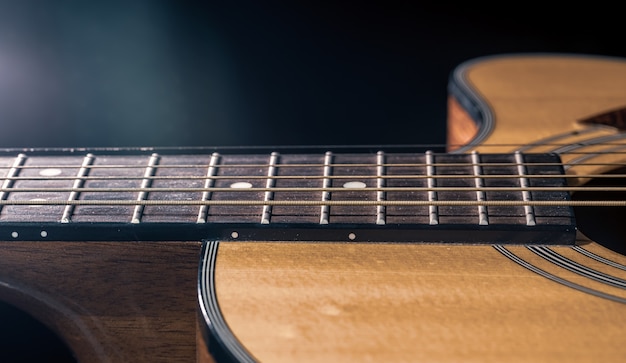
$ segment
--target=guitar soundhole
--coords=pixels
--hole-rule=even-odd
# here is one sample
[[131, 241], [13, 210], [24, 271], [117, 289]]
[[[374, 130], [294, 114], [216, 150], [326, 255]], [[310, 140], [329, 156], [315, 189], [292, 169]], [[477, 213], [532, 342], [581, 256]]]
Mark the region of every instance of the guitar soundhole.
[[26, 313], [6, 303], [0, 302], [0, 362], [44, 362], [75, 363], [76, 361], [71, 352], [63, 342], [49, 329]]
[[[591, 239], [607, 248], [626, 256], [626, 208], [622, 207], [578, 207], [574, 209], [579, 230]], [[601, 191], [599, 192], [578, 192], [573, 195], [573, 200], [626, 200], [626, 192], [614, 191]], [[618, 177], [613, 178], [602, 178], [594, 179], [584, 186], [605, 187], [622, 187], [626, 186], [626, 178]], [[626, 174], [626, 167], [613, 171], [609, 174]]]

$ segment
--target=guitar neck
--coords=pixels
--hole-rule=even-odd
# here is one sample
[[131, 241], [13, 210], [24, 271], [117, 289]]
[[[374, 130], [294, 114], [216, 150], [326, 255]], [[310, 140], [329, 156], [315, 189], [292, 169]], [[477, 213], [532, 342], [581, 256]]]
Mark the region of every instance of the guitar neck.
[[516, 242], [574, 243], [573, 213], [568, 205], [569, 195], [559, 158], [552, 154], [445, 154], [413, 152], [302, 152], [234, 153], [227, 150], [219, 152], [199, 149], [192, 153], [187, 150], [171, 150], [163, 153], [143, 152], [95, 152], [78, 155], [71, 153], [46, 153], [6, 155], [0, 157], [4, 182], [0, 191], [0, 233], [12, 239], [43, 239], [82, 240], [88, 235], [90, 239], [115, 240], [198, 240], [204, 238], [278, 240], [384, 241], [443, 240], [450, 242], [485, 242], [510, 241], [510, 233], [517, 233]]

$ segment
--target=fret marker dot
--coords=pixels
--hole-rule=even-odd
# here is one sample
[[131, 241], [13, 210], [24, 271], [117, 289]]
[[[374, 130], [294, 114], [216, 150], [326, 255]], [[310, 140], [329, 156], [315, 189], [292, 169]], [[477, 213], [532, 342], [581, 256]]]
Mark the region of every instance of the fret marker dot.
[[351, 182], [346, 182], [343, 186], [344, 188], [355, 189], [366, 188], [366, 184], [362, 182], [358, 181], [349, 181]]
[[232, 184], [231, 183], [230, 188], [239, 189], [243, 189], [252, 188], [252, 184], [248, 182], [236, 182]]
[[53, 168], [49, 168], [47, 169], [43, 169], [39, 171], [39, 173], [41, 176], [50, 177], [57, 176], [62, 174], [62, 170], [61, 169]]
[[237, 239], [239, 236], [238, 232], [234, 231], [231, 233], [231, 237], [234, 239]]
[[14, 231], [11, 233], [12, 238], [18, 238], [19, 235], [18, 232]]
[[[35, 202], [44, 202], [47, 200], [43, 198], [32, 198], [34, 199], [30, 199], [30, 201]], [[41, 207], [44, 205], [40, 204], [32, 204], [34, 205], [29, 205], [29, 207]]]
[[350, 233], [348, 236], [349, 239], [351, 240], [355, 240], [356, 238], [356, 234], [354, 233]]
[[48, 232], [44, 230], [40, 232], [40, 234], [42, 238], [46, 238], [48, 236]]

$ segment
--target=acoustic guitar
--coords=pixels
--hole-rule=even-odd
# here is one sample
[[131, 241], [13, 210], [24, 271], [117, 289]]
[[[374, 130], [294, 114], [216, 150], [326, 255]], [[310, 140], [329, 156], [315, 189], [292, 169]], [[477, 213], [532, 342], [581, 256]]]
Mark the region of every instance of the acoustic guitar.
[[57, 334], [80, 362], [557, 362], [622, 361], [626, 356], [626, 188], [626, 60], [601, 57], [544, 54], [488, 57], [461, 64], [450, 77], [448, 153], [414, 147], [227, 149], [127, 149], [5, 150], [0, 154], [0, 299], [30, 314]]

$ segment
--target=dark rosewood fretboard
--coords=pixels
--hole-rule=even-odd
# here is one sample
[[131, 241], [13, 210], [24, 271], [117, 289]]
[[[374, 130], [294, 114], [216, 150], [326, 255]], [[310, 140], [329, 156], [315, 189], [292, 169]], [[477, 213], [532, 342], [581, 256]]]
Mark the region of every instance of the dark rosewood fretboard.
[[491, 243], [502, 242], [560, 244], [573, 242], [575, 228], [565, 180], [558, 156], [551, 154], [506, 154], [362, 153], [341, 152], [299, 153], [272, 152], [259, 154], [183, 150], [178, 151], [123, 153], [119, 152], [61, 153], [3, 154], [0, 158], [0, 178], [4, 181], [0, 193], [0, 234], [4, 240], [42, 239], [65, 240], [191, 240], [205, 239], [371, 241], [433, 241]]

